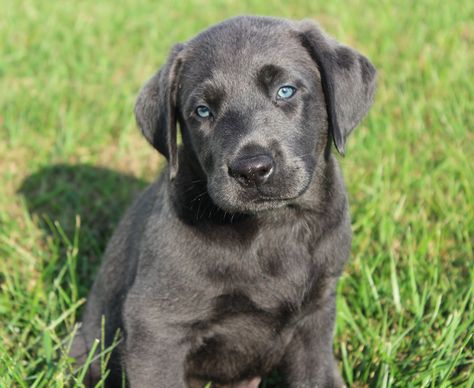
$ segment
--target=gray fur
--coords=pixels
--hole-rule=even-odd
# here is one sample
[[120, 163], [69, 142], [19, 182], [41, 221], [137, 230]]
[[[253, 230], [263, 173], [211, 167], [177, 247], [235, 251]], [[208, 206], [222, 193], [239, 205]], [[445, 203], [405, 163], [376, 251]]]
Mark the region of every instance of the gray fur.
[[[169, 167], [134, 203], [123, 218], [108, 246], [102, 266], [88, 300], [83, 324], [72, 353], [78, 358], [100, 333], [101, 315], [106, 318], [106, 342], [110, 342], [118, 328], [125, 338], [112, 357], [110, 387], [119, 384], [121, 370], [125, 370], [128, 384], [133, 387], [202, 387], [209, 379], [224, 387], [253, 387], [274, 368], [279, 370], [287, 387], [337, 387], [343, 384], [334, 362], [332, 347], [335, 316], [335, 293], [337, 282], [350, 252], [351, 232], [346, 191], [336, 159], [330, 152], [332, 136], [338, 149], [343, 152], [346, 137], [366, 114], [372, 102], [375, 88], [375, 69], [365, 57], [328, 37], [313, 23], [263, 17], [244, 16], [231, 19], [210, 28], [186, 43], [173, 49], [167, 63], [141, 90], [135, 110], [139, 126], [150, 143], [169, 159]], [[249, 162], [257, 154], [271, 159], [274, 167], [267, 181], [255, 181], [253, 169], [241, 182], [229, 173], [229, 165], [237, 160]], [[296, 94], [288, 100], [278, 100], [275, 93], [284, 85], [296, 86]], [[209, 105], [213, 119], [198, 118], [195, 110], [198, 105]], [[183, 144], [176, 148], [176, 129], [178, 121], [182, 132]]]

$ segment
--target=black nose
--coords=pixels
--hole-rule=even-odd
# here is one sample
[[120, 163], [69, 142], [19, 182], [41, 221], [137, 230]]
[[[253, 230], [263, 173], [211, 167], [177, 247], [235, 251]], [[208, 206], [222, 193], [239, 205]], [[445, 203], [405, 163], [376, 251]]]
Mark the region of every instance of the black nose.
[[235, 160], [229, 164], [229, 174], [242, 184], [247, 185], [253, 185], [251, 184], [262, 185], [267, 181], [272, 174], [274, 169], [273, 164], [273, 160], [270, 156], [262, 154], [250, 157], [240, 158]]

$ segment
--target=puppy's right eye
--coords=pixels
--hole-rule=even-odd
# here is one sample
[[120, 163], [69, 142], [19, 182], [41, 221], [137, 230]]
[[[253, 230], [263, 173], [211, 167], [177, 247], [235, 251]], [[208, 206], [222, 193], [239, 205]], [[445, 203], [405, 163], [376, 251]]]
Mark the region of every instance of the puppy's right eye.
[[195, 111], [198, 116], [202, 118], [207, 118], [211, 117], [211, 112], [209, 108], [207, 106], [201, 105], [196, 108]]

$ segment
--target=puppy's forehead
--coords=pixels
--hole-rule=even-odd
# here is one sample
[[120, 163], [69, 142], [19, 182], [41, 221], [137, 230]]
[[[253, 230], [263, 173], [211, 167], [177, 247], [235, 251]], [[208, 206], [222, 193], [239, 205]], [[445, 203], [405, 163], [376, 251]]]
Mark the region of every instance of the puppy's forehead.
[[195, 81], [214, 78], [225, 79], [227, 74], [253, 76], [255, 71], [269, 63], [286, 68], [301, 68], [314, 67], [312, 60], [297, 38], [297, 33], [290, 21], [260, 17], [238, 17], [217, 25], [201, 33], [187, 43], [184, 57], [183, 72], [190, 79]]

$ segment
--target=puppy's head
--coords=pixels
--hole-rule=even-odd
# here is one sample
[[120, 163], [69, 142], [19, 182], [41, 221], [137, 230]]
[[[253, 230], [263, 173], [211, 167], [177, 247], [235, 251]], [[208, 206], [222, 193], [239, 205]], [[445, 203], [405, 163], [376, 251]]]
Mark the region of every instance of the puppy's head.
[[231, 212], [250, 212], [273, 208], [287, 204], [301, 196], [310, 185], [315, 169], [326, 161], [331, 137], [338, 151], [343, 154], [346, 138], [367, 112], [373, 100], [375, 85], [375, 69], [364, 56], [326, 36], [314, 23], [308, 21], [296, 22], [280, 19], [247, 16], [230, 19], [203, 32], [188, 42], [174, 47], [167, 62], [143, 88], [138, 98], [135, 110], [138, 124], [148, 141], [169, 159], [171, 179], [178, 173], [176, 126], [180, 123], [185, 151], [192, 153], [205, 180], [210, 197], [218, 207]]

